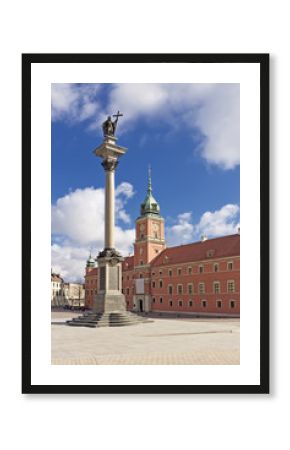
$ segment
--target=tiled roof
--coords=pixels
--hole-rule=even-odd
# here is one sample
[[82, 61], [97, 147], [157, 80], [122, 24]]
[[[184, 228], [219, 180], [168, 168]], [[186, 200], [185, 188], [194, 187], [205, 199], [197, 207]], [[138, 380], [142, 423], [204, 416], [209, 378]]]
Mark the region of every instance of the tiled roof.
[[53, 274], [52, 272], [51, 277], [51, 281], [59, 282], [63, 282], [63, 280], [60, 276], [59, 274]]
[[122, 264], [122, 269], [123, 271], [132, 270], [134, 267], [134, 256], [127, 256], [129, 257], [125, 257], [125, 259]]
[[240, 234], [236, 234], [223, 237], [205, 240], [189, 244], [166, 248], [151, 262], [151, 266], [155, 267], [155, 266], [175, 264], [190, 262], [227, 257], [236, 256], [240, 255]]

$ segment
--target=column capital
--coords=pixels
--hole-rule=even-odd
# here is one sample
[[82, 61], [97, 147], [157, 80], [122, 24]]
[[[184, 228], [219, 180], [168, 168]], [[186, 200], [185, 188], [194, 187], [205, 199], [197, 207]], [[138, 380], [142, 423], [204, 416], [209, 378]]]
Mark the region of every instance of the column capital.
[[107, 158], [102, 161], [102, 163], [101, 163], [105, 170], [106, 171], [114, 171], [116, 168], [118, 164], [118, 160], [117, 159]]

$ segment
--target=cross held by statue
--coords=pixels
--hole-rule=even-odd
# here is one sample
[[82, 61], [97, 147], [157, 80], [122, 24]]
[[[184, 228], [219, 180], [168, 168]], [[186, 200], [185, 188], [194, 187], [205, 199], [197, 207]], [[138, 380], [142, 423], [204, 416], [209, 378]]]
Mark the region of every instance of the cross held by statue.
[[121, 114], [120, 111], [118, 111], [117, 114], [116, 114], [112, 116], [117, 118], [117, 119], [122, 116], [123, 116], [122, 112]]

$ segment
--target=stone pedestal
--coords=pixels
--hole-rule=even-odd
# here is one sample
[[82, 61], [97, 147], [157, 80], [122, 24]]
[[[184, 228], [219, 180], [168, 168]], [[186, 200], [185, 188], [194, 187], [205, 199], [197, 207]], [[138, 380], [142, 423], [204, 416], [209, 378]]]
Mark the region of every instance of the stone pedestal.
[[121, 260], [124, 258], [118, 257], [106, 257], [98, 256], [98, 270], [99, 274], [98, 281], [98, 293], [96, 296], [94, 304], [94, 311], [98, 313], [122, 311], [126, 311], [126, 303], [124, 295], [122, 293], [122, 271]]

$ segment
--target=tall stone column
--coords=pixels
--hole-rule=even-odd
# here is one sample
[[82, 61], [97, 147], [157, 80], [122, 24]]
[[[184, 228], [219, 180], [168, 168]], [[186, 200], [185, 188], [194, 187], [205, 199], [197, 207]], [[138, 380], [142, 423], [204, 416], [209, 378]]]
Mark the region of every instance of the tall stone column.
[[117, 159], [105, 159], [102, 163], [106, 173], [106, 179], [105, 202], [105, 249], [114, 249], [115, 245], [114, 240], [115, 214], [115, 170], [118, 163]]
[[[101, 145], [94, 150], [94, 154], [102, 159], [102, 165], [105, 171], [106, 180], [105, 197], [105, 225], [104, 248], [99, 254], [97, 258], [98, 266], [98, 292], [95, 298], [92, 312], [85, 314], [79, 318], [75, 318], [67, 322], [70, 326], [85, 326], [89, 327], [133, 325], [147, 320], [126, 311], [126, 304], [125, 297], [122, 292], [122, 262], [124, 259], [121, 255], [115, 248], [114, 232], [115, 224], [115, 171], [120, 157], [126, 153], [127, 149], [116, 145], [117, 138], [114, 136], [116, 121], [113, 123], [110, 118], [103, 125], [104, 139]], [[106, 134], [106, 130], [111, 133]]]
[[95, 298], [94, 309], [97, 313], [105, 313], [121, 311], [125, 312], [126, 308], [125, 296], [122, 293], [122, 262], [124, 259], [121, 255], [115, 248], [115, 241], [114, 237], [115, 229], [115, 171], [120, 157], [126, 153], [127, 149], [116, 145], [117, 138], [114, 136], [105, 136], [103, 142], [94, 152], [96, 156], [102, 158], [102, 165], [105, 171], [106, 180], [105, 199], [105, 225], [104, 250], [100, 252], [97, 259], [99, 276], [98, 277], [98, 293]]

